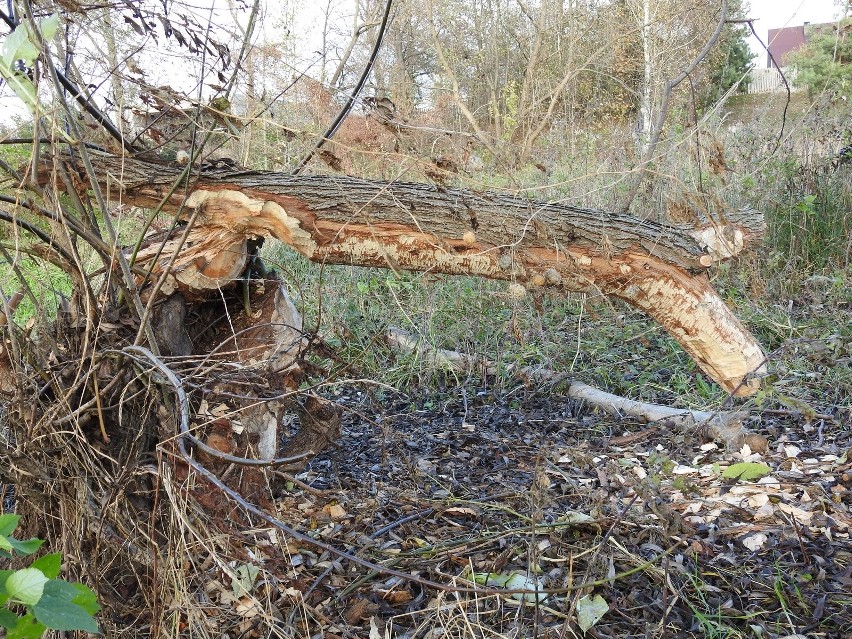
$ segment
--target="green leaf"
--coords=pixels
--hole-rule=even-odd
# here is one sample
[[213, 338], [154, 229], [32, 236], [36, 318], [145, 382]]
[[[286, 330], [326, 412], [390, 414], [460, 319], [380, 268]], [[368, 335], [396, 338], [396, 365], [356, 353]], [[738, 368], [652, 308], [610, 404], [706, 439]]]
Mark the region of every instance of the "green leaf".
[[51, 629], [68, 631], [73, 630], [82, 630], [98, 634], [99, 630], [97, 623], [89, 610], [97, 610], [91, 607], [90, 595], [91, 591], [81, 584], [73, 584], [59, 580], [52, 579], [44, 587], [44, 593], [40, 600], [32, 609], [33, 613], [39, 621]]
[[5, 67], [11, 68], [15, 61], [19, 59], [23, 60], [30, 66], [38, 55], [38, 49], [30, 40], [28, 31], [25, 26], [19, 25], [12, 33], [7, 36], [3, 44], [0, 54], [0, 59]]
[[11, 551], [13, 547], [12, 546], [11, 542], [8, 538], [4, 536], [0, 536], [0, 550], [5, 551]]
[[237, 597], [242, 597], [250, 593], [254, 583], [259, 573], [259, 568], [251, 564], [242, 564], [237, 569], [235, 577], [232, 577], [232, 592]]
[[8, 577], [16, 572], [13, 570], [0, 570], [0, 592], [5, 592], [5, 585]]
[[37, 621], [31, 613], [29, 613], [17, 619], [17, 623], [14, 627], [10, 627], [6, 635], [6, 639], [39, 639], [43, 635], [47, 628], [41, 623]]
[[72, 602], [82, 608], [87, 612], [92, 615], [96, 614], [101, 608], [97, 601], [97, 596], [90, 588], [83, 584], [77, 583], [70, 584], [79, 592], [72, 601]]
[[[28, 66], [32, 66], [39, 54], [39, 50], [35, 43], [36, 37], [26, 25], [19, 25], [14, 31], [5, 38], [0, 49], [0, 74], [19, 99], [23, 101], [31, 112], [36, 113], [39, 103], [36, 88], [32, 81], [25, 75], [16, 71], [14, 65], [17, 60], [22, 60]], [[39, 28], [45, 40], [50, 40], [57, 31], [59, 23], [59, 17], [57, 13], [40, 20]], [[0, 529], [0, 535], [4, 534]]]
[[6, 537], [12, 534], [16, 528], [20, 520], [20, 516], [15, 514], [4, 514], [0, 516], [0, 536]]
[[30, 566], [32, 568], [36, 568], [42, 571], [47, 578], [52, 579], [56, 578], [58, 576], [61, 566], [61, 553], [52, 553], [44, 556], [32, 562]]
[[19, 618], [14, 614], [10, 611], [6, 609], [0, 609], [0, 625], [7, 628], [11, 628], [17, 625]]
[[49, 41], [54, 37], [59, 25], [59, 13], [55, 13], [42, 19], [39, 22], [39, 28], [45, 41]]
[[[471, 576], [476, 583], [491, 586], [497, 586], [502, 588], [534, 591], [543, 589], [542, 583], [534, 576], [529, 576], [523, 573], [517, 572], [507, 572], [503, 573], [475, 573]], [[511, 597], [519, 601], [531, 601], [536, 599], [539, 601], [547, 600], [548, 594], [543, 592], [537, 593], [512, 593]]]
[[6, 68], [0, 63], [0, 74], [19, 99], [23, 101], [31, 112], [35, 113], [39, 104], [38, 101], [34, 84], [30, 81], [28, 77], [16, 73], [9, 68]]
[[34, 553], [41, 547], [45, 540], [34, 538], [23, 541], [12, 538], [7, 539], [15, 551], [22, 555], [29, 555]]
[[735, 479], [745, 481], [750, 481], [758, 479], [771, 473], [771, 469], [766, 464], [754, 462], [740, 462], [730, 466], [722, 473], [722, 477], [728, 479]]
[[46, 584], [48, 580], [42, 572], [35, 568], [26, 568], [17, 571], [13, 574], [9, 576], [6, 582], [6, 593], [13, 599], [30, 606], [37, 604], [41, 598]]
[[596, 624], [609, 610], [609, 606], [605, 600], [599, 595], [592, 597], [586, 595], [578, 600], [576, 608], [578, 619], [578, 624], [584, 633]]

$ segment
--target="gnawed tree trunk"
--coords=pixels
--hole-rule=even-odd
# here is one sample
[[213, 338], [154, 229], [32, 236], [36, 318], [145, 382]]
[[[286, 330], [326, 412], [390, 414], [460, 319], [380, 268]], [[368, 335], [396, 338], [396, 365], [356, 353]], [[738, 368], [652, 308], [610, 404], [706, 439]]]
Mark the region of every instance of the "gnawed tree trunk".
[[511, 281], [516, 291], [536, 287], [559, 291], [587, 291], [616, 297], [641, 310], [661, 324], [708, 375], [727, 391], [743, 396], [757, 391], [766, 361], [760, 345], [723, 302], [706, 277], [706, 270], [715, 262], [737, 254], [761, 237], [763, 221], [755, 212], [742, 212], [695, 228], [668, 226], [626, 215], [527, 200], [516, 197], [408, 183], [385, 183], [338, 176], [292, 176], [278, 173], [225, 169], [194, 175], [187, 185], [172, 189], [180, 174], [180, 169], [106, 155], [92, 157], [102, 186], [112, 199], [135, 205], [182, 211], [185, 218], [198, 213], [187, 240], [175, 257], [182, 228], [169, 237], [150, 236], [136, 263], [153, 269], [152, 282], [172, 262], [164, 293], [181, 291], [195, 298], [239, 277], [246, 265], [248, 239], [274, 236], [313, 261], [476, 276]]

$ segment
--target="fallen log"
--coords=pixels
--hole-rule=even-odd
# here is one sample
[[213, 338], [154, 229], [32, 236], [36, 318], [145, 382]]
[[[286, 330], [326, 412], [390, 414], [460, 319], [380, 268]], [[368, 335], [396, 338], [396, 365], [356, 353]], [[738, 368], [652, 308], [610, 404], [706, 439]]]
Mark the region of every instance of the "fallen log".
[[[582, 400], [615, 417], [633, 417], [648, 423], [659, 423], [665, 427], [705, 432], [709, 437], [725, 444], [729, 449], [739, 450], [743, 444], [748, 444], [752, 450], [765, 451], [768, 445], [766, 439], [750, 432], [743, 426], [743, 422], [749, 415], [748, 411], [707, 411], [677, 408], [633, 400], [607, 392], [573, 379], [565, 379], [567, 386], [564, 392], [573, 399]], [[487, 375], [495, 375], [499, 372], [497, 364], [481, 357], [473, 356], [453, 350], [438, 348], [398, 328], [388, 328], [386, 339], [390, 346], [403, 352], [416, 353], [434, 366], [449, 368], [463, 373], [477, 372]], [[564, 376], [554, 371], [534, 367], [508, 365], [505, 371], [529, 382], [558, 382], [564, 380]]]
[[179, 252], [179, 234], [149, 237], [135, 264], [152, 268], [153, 280], [170, 265], [164, 294], [180, 291], [195, 298], [205, 290], [217, 289], [240, 276], [245, 267], [248, 239], [274, 236], [313, 261], [485, 277], [511, 281], [516, 292], [531, 288], [592, 292], [618, 298], [639, 309], [661, 324], [710, 377], [734, 395], [749, 395], [758, 390], [766, 359], [757, 341], [724, 304], [705, 274], [711, 264], [736, 254], [759, 239], [763, 226], [759, 213], [745, 212], [714, 222], [706, 221], [697, 228], [665, 225], [625, 215], [498, 194], [398, 182], [386, 183], [341, 176], [294, 176], [278, 173], [228, 169], [203, 172], [175, 190], [181, 169], [114, 156], [93, 154], [93, 163], [101, 186], [111, 199], [133, 205], [199, 215]]

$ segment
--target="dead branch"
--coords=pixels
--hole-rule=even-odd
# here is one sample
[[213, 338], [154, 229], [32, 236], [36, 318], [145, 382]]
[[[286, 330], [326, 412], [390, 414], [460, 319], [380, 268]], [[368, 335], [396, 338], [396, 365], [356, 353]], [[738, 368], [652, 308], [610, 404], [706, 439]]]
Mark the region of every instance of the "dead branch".
[[[766, 440], [748, 432], [742, 425], [744, 419], [750, 414], [746, 411], [736, 411], [732, 412], [680, 409], [633, 400], [609, 393], [575, 380], [569, 380], [565, 393], [571, 398], [586, 401], [607, 413], [619, 417], [630, 416], [652, 423], [661, 422], [664, 426], [688, 430], [703, 429], [715, 439], [734, 449], [740, 448], [743, 443], [748, 443], [753, 449], [766, 448]], [[432, 365], [451, 368], [463, 372], [480, 372], [490, 376], [499, 373], [497, 364], [484, 358], [435, 347], [398, 328], [389, 328], [386, 335], [388, 343], [393, 347], [404, 352], [415, 353], [423, 357]], [[524, 379], [538, 382], [560, 380], [564, 376], [553, 371], [533, 367], [508, 365], [506, 371]]]

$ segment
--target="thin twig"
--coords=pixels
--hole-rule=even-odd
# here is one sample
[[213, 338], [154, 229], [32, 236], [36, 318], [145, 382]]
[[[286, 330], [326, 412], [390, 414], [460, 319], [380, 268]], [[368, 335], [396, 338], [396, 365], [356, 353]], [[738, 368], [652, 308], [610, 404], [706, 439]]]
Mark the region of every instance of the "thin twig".
[[383, 40], [387, 26], [393, 0], [386, 0], [386, 6], [373, 49], [362, 73], [347, 101], [325, 133], [317, 141], [313, 147], [292, 172], [292, 175], [298, 175], [321, 147], [334, 135], [350, 111], [363, 87], [375, 62]]
[[[382, 536], [388, 532], [403, 525], [430, 515], [435, 511], [432, 508], [403, 517], [379, 529], [367, 537], [368, 539], [374, 540]], [[331, 572], [334, 566], [332, 564], [325, 569], [314, 581], [308, 589], [303, 593], [303, 600], [307, 598]], [[349, 556], [355, 555], [353, 551], [346, 554]]]
[[[121, 133], [112, 122], [110, 118], [87, 99], [74, 83], [69, 80], [56, 66], [49, 62], [49, 67], [54, 73], [59, 84], [70, 93], [86, 112], [94, 118], [97, 122], [103, 126], [110, 136], [120, 143], [125, 150], [132, 152], [136, 151], [135, 147], [125, 140]], [[0, 10], [0, 18], [13, 30], [19, 25], [12, 18]]]

